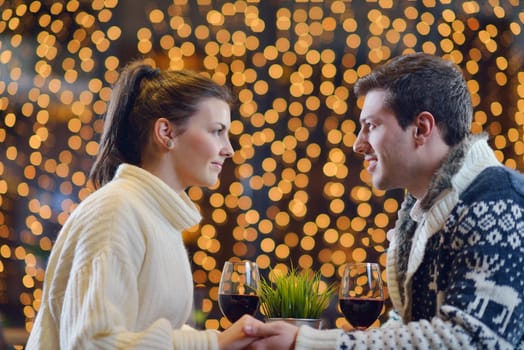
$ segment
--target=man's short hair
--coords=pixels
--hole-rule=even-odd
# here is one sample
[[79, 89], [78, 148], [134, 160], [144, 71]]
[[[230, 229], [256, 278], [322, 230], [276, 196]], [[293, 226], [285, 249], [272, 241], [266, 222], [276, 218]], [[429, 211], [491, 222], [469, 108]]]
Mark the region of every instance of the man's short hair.
[[386, 90], [386, 106], [392, 109], [396, 116], [400, 125], [404, 129], [413, 122], [416, 116], [425, 111], [429, 112], [433, 115], [446, 143], [450, 145], [454, 145], [461, 141], [470, 131], [473, 111], [471, 96], [461, 70], [452, 62], [433, 55], [422, 53], [415, 53], [397, 57], [358, 80], [354, 88], [355, 92], [358, 96], [363, 96], [372, 90]]

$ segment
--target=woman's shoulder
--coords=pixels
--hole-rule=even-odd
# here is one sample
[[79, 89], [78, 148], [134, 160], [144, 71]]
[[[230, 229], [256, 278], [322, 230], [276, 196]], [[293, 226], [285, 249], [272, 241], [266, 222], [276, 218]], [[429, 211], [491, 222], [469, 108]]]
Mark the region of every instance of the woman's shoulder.
[[140, 202], [136, 200], [134, 194], [118, 184], [109, 183], [92, 193], [87, 197], [75, 208], [66, 222], [62, 230], [73, 234], [80, 234], [86, 237], [94, 237], [101, 242], [117, 239], [135, 230], [137, 226], [137, 221], [140, 217]]
[[132, 210], [136, 205], [136, 195], [128, 188], [120, 182], [110, 182], [87, 196], [78, 206], [74, 211], [77, 215], [86, 212], [93, 212], [94, 214], [107, 212], [108, 210], [115, 211], [115, 209], [122, 208], [126, 210]]

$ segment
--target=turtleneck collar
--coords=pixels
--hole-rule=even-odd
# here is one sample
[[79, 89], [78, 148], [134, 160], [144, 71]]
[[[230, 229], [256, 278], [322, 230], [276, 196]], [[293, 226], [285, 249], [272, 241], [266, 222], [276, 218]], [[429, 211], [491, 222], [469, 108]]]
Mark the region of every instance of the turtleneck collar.
[[421, 200], [416, 201], [411, 211], [412, 218], [416, 221], [420, 221], [421, 216], [430, 208], [449, 190], [453, 189], [459, 193], [465, 190], [477, 175], [484, 169], [489, 166], [501, 165], [493, 153], [487, 142], [488, 134], [483, 133], [475, 135], [470, 135], [461, 142], [452, 148], [442, 165], [436, 172], [431, 181], [428, 190], [425, 195]]
[[191, 227], [200, 222], [201, 216], [196, 206], [185, 192], [177, 193], [162, 180], [151, 173], [139, 167], [125, 163], [120, 165], [112, 181], [128, 181], [143, 196], [143, 200], [147, 202], [147, 205], [160, 211], [177, 230], [182, 231]]

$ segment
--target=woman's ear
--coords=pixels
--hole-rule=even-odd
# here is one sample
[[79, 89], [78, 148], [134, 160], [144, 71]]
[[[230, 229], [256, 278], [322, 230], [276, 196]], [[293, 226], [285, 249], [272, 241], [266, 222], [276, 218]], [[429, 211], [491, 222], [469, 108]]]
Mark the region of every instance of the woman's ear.
[[413, 130], [415, 142], [418, 146], [424, 144], [434, 131], [436, 125], [434, 116], [430, 112], [424, 111], [417, 115], [414, 122], [414, 126], [415, 126]]
[[154, 142], [165, 148], [170, 149], [174, 147], [174, 141], [176, 133], [174, 124], [167, 119], [162, 117], [156, 120], [153, 127], [153, 136]]

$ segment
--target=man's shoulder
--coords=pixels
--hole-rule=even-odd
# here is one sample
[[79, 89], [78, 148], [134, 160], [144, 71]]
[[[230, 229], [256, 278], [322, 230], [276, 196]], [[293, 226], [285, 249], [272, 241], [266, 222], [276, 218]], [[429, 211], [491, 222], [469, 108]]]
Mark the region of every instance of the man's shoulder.
[[494, 167], [489, 167], [480, 173], [463, 194], [463, 197], [478, 196], [513, 196], [520, 197], [520, 201], [524, 201], [524, 174], [512, 169], [502, 166], [492, 166]]
[[509, 178], [511, 183], [516, 190], [522, 195], [524, 195], [524, 174], [512, 169], [506, 169], [506, 172], [509, 174]]

